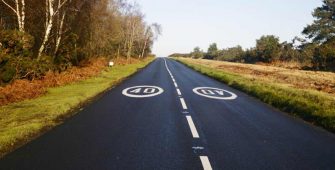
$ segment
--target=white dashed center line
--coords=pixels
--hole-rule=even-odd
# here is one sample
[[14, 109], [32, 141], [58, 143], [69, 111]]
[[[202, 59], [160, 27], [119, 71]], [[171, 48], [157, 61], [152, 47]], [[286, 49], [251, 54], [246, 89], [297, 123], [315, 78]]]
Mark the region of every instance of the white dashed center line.
[[185, 102], [184, 98], [180, 98], [180, 101], [184, 110], [187, 110], [188, 108]]
[[177, 90], [177, 93], [180, 97], [182, 95], [180, 89], [175, 89]]
[[188, 123], [190, 127], [193, 138], [199, 138], [199, 135], [195, 126], [193, 120], [191, 116], [186, 116]]
[[200, 156], [200, 157], [203, 167], [204, 170], [212, 170], [212, 168], [209, 160], [207, 156]]
[[[189, 114], [188, 109], [188, 108], [184, 99], [183, 97], [182, 99], [182, 94], [173, 75], [168, 67], [166, 60], [167, 59], [164, 59], [165, 63], [165, 66], [172, 80], [174, 85], [176, 88], [177, 93], [180, 98], [180, 100], [182, 107], [184, 111], [182, 112], [185, 114]], [[186, 118], [192, 134], [193, 138], [200, 138], [198, 132], [191, 116], [187, 115]], [[212, 170], [212, 168], [208, 157], [206, 156], [200, 156], [200, 159], [204, 170]]]

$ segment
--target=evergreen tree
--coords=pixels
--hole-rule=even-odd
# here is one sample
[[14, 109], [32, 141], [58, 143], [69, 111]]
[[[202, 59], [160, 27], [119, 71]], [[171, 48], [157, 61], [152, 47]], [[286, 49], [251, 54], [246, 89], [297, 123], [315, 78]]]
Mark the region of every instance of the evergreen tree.
[[321, 43], [332, 39], [335, 38], [335, 0], [324, 0], [322, 6], [315, 9], [313, 13], [313, 16], [317, 19], [310, 25], [309, 25], [303, 30], [303, 34], [307, 35], [307, 37], [313, 39], [313, 42]]

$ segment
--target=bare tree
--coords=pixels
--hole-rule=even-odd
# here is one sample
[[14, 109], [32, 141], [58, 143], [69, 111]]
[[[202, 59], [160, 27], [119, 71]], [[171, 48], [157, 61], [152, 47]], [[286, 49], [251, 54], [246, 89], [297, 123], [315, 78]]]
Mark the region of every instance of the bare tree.
[[152, 31], [151, 26], [147, 26], [144, 36], [143, 41], [143, 46], [141, 54], [140, 53], [139, 58], [143, 58], [144, 56], [145, 50], [147, 47], [148, 42], [150, 39], [151, 36], [152, 38]]
[[140, 11], [139, 6], [137, 3], [132, 4], [134, 5], [129, 5], [126, 9], [126, 18], [125, 16], [126, 24], [126, 35], [125, 39], [126, 39], [125, 43], [127, 51], [126, 53], [127, 59], [131, 59], [130, 58], [132, 54], [134, 43], [136, 38], [138, 38], [139, 28], [140, 30], [142, 25], [143, 27], [143, 20], [144, 16], [143, 15]]
[[157, 40], [158, 36], [161, 35], [162, 31], [161, 25], [160, 25], [156, 23], [153, 24], [149, 26], [147, 26], [145, 33], [143, 46], [141, 56], [140, 54], [140, 58], [143, 58], [145, 53], [146, 48], [147, 50], [147, 45], [148, 45], [150, 40], [154, 41]]
[[[56, 41], [54, 53], [54, 56], [56, 56], [56, 54], [58, 51], [61, 41], [63, 33], [64, 22], [67, 11], [65, 10], [60, 10], [63, 12], [58, 12], [57, 15], [57, 24], [56, 37]], [[61, 0], [58, 0], [58, 6], [62, 5], [61, 4]]]
[[[52, 28], [53, 28], [55, 15], [58, 15], [63, 6], [69, 1], [67, 0], [46, 0], [46, 9], [45, 14], [46, 18], [45, 29], [44, 37], [38, 53], [38, 59], [40, 59], [41, 55], [42, 54], [49, 39]], [[64, 12], [64, 16], [65, 18], [65, 14]]]
[[4, 0], [0, 0], [16, 14], [18, 23], [19, 31], [24, 32], [25, 32], [25, 0], [20, 0], [22, 1], [16, 0], [15, 0], [15, 4], [14, 6]]
[[127, 50], [127, 58], [128, 60], [131, 56], [132, 52], [135, 39], [136, 35], [136, 32], [140, 22], [139, 23], [140, 18], [137, 16], [133, 16], [130, 18], [129, 25], [129, 36]]

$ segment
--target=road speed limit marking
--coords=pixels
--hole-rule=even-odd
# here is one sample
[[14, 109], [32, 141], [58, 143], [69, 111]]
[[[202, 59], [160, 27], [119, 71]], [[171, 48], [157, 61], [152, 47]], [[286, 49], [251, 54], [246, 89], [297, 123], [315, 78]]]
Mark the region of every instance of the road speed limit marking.
[[156, 86], [150, 86], [145, 85], [141, 86], [136, 86], [127, 88], [122, 91], [122, 94], [129, 97], [136, 98], [140, 98], [153, 97], [161, 94], [165, 91], [161, 88]]
[[214, 99], [227, 100], [233, 100], [237, 98], [237, 95], [229, 91], [222, 89], [210, 87], [196, 87], [198, 88], [194, 88], [193, 91], [195, 93], [198, 95], [205, 97]]

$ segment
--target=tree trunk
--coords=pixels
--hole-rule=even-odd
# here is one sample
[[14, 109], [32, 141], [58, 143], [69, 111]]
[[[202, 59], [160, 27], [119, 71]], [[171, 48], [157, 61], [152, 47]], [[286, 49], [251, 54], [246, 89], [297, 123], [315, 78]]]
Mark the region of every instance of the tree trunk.
[[21, 27], [20, 31], [25, 32], [25, 0], [21, 0], [21, 6], [22, 4], [21, 11]]
[[[55, 0], [46, 0], [46, 27], [44, 36], [43, 41], [39, 49], [38, 56], [38, 61], [41, 57], [41, 56], [45, 49], [45, 47], [50, 37], [50, 34], [54, 24], [54, 16], [59, 13], [61, 8], [66, 4], [67, 0], [64, 0], [61, 4], [60, 1], [61, 0], [57, 1], [60, 3], [57, 6], [57, 7], [55, 10], [54, 4]], [[65, 18], [65, 15], [64, 16]]]
[[129, 60], [131, 56], [132, 49], [134, 40], [134, 36], [135, 32], [136, 21], [134, 21], [131, 25], [131, 33], [128, 45], [127, 60]]
[[120, 55], [120, 45], [118, 45], [117, 55], [117, 59], [119, 59]]
[[21, 0], [21, 6], [19, 0], [15, 0], [15, 7], [13, 7], [6, 2], [5, 0], [0, 0], [16, 14], [17, 18], [18, 25], [19, 31], [24, 32], [25, 32], [24, 25], [25, 27], [25, 0]]
[[64, 22], [66, 14], [66, 12], [64, 12], [59, 22], [59, 26], [56, 40], [56, 44], [54, 53], [54, 57], [55, 57], [59, 49], [60, 43], [62, 38], [63, 30]]
[[53, 1], [55, 0], [46, 0], [46, 17], [47, 15], [46, 22], [46, 27], [44, 36], [43, 41], [39, 49], [38, 56], [38, 58], [36, 59], [40, 60], [41, 56], [44, 51], [47, 42], [48, 42], [52, 27], [53, 27], [53, 18], [54, 14]]
[[143, 49], [141, 55], [140, 59], [141, 58], [144, 58], [144, 55], [147, 44], [148, 38], [146, 38]]
[[54, 21], [50, 20], [45, 31], [45, 33], [43, 41], [39, 50], [38, 56], [38, 60], [39, 60], [45, 48], [47, 42], [48, 42], [51, 30], [53, 25], [53, 22]]

